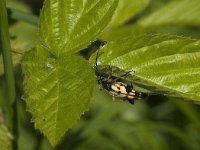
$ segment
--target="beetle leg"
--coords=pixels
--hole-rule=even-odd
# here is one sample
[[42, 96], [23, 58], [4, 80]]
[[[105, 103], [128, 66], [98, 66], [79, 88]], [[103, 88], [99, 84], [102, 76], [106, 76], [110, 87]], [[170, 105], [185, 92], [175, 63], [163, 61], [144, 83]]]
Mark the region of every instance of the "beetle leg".
[[113, 71], [111, 67], [112, 66], [108, 66], [108, 68], [110, 71], [108, 78], [108, 80], [111, 79]]
[[115, 98], [114, 94], [112, 97], [113, 102], [114, 101], [116, 101]]
[[103, 88], [101, 84], [97, 85], [99, 86], [99, 90], [103, 90]]

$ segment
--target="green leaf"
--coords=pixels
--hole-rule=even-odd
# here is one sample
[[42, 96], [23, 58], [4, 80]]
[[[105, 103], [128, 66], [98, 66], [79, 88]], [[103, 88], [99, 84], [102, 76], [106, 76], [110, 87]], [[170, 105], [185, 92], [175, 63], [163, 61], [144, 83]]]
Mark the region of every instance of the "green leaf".
[[151, 27], [156, 26], [180, 24], [181, 25], [188, 25], [199, 26], [200, 22], [200, 9], [199, 0], [174, 0], [172, 1], [160, 9], [149, 15], [145, 18], [140, 21], [139, 24], [145, 27]]
[[25, 93], [23, 97], [26, 102], [28, 111], [32, 113], [32, 120], [35, 124], [35, 127], [41, 131], [50, 141], [52, 145], [56, 145], [60, 139], [64, 134], [80, 117], [88, 108], [89, 100], [92, 94], [94, 83], [94, 75], [93, 70], [90, 66], [86, 60], [79, 56], [69, 55], [64, 55], [60, 58], [55, 58], [52, 54], [48, 52], [47, 48], [42, 46], [38, 46], [26, 54], [23, 59], [23, 69], [25, 76]]
[[1, 150], [9, 150], [11, 146], [11, 142], [13, 139], [12, 135], [11, 134], [5, 124], [3, 115], [4, 114], [0, 113], [0, 144]]
[[[58, 46], [63, 52], [74, 53], [88, 46], [92, 42], [94, 41], [96, 37], [100, 32], [109, 22], [117, 5], [118, 0], [92, 0], [94, 1], [88, 0], [46, 0], [41, 14], [40, 23], [40, 27], [39, 32], [42, 40], [47, 46], [52, 48], [52, 50], [56, 49]], [[56, 52], [56, 55], [59, 55], [60, 50]], [[51, 51], [54, 53], [55, 51]]]
[[[167, 95], [186, 98], [187, 99], [199, 101], [200, 99], [200, 75], [199, 77], [200, 69], [199, 65], [200, 63], [200, 41], [191, 39], [174, 36], [166, 35], [143, 35], [136, 37], [129, 37], [116, 41], [111, 42], [104, 46], [100, 51], [102, 53], [98, 61], [98, 65], [108, 65], [117, 67], [125, 71], [131, 71], [132, 77], [131, 79], [127, 78], [130, 81], [143, 86], [151, 91]], [[94, 54], [90, 60], [93, 65], [95, 60], [96, 54]], [[119, 73], [115, 76], [120, 76]]]
[[117, 8], [113, 17], [112, 22], [112, 26], [118, 26], [124, 23], [130, 19], [132, 17], [138, 13], [143, 9], [146, 7], [150, 0], [120, 0]]

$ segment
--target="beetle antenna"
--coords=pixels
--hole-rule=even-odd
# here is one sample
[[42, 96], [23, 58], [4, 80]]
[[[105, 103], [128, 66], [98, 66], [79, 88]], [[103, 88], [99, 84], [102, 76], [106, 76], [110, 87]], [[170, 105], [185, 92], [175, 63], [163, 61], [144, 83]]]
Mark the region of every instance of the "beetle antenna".
[[133, 70], [129, 71], [124, 74], [120, 76], [113, 80], [116, 82], [117, 80], [122, 78], [125, 77], [131, 73], [129, 72], [135, 72]]
[[99, 48], [97, 51], [95, 66], [95, 69], [98, 74], [97, 60], [98, 62], [99, 52]]

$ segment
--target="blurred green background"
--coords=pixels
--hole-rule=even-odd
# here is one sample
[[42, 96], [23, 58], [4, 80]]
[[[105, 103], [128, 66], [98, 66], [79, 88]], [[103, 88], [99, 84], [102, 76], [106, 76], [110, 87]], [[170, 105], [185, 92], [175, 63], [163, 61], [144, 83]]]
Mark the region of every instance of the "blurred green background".
[[[200, 121], [199, 117], [200, 113], [200, 109], [199, 105], [194, 103], [160, 95], [153, 95], [144, 100], [139, 100], [135, 102], [135, 105], [132, 105], [127, 102], [113, 102], [111, 95], [110, 97], [106, 91], [99, 91], [98, 86], [96, 85], [89, 109], [65, 136], [58, 146], [54, 149], [59, 150], [88, 150], [92, 149], [103, 150], [152, 150], [200, 150]], [[13, 53], [13, 59], [15, 68], [17, 87], [19, 113], [20, 123], [19, 140], [20, 150], [49, 150], [53, 149], [49, 144], [45, 137], [34, 129], [30, 114], [26, 112], [24, 101], [20, 99], [20, 97], [23, 91], [22, 84], [22, 76], [19, 64], [21, 55]], [[11, 19], [10, 17], [10, 31], [12, 48], [23, 51], [29, 50], [32, 47], [39, 41], [37, 26], [22, 21]], [[165, 33], [188, 36], [199, 39], [200, 35], [200, 28], [198, 27], [172, 25], [174, 26], [165, 26], [144, 31], [148, 33]], [[38, 15], [42, 6], [42, 0], [7, 0], [7, 7]], [[145, 9], [133, 18], [122, 27], [133, 24], [142, 17], [160, 8], [171, 0], [152, 0]], [[88, 58], [91, 53], [98, 45], [92, 45], [81, 53], [81, 54]], [[1, 76], [1, 89], [1, 93], [3, 88], [3, 76]], [[1, 61], [0, 72], [2, 75], [2, 63]], [[131, 32], [131, 28], [126, 28], [127, 32]], [[0, 97], [1, 102], [4, 99]]]

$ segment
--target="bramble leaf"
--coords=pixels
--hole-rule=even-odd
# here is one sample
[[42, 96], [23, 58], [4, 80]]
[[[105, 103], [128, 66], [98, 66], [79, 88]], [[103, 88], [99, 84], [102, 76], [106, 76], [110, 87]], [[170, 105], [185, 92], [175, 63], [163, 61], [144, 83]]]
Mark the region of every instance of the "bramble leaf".
[[[144, 35], [136, 37], [129, 37], [119, 40], [111, 42], [106, 45], [100, 49], [101, 55], [98, 61], [98, 65], [108, 65], [117, 67], [125, 71], [134, 70], [129, 74], [132, 74], [131, 82], [138, 84], [154, 92], [162, 94], [169, 95], [177, 97], [182, 97], [187, 99], [199, 101], [200, 99], [200, 66], [199, 68], [200, 60], [200, 41], [187, 38], [180, 37], [167, 35]], [[90, 60], [92, 64], [96, 55], [95, 53]]]
[[93, 69], [86, 60], [79, 56], [69, 55], [63, 55], [59, 58], [54, 57], [49, 51], [46, 47], [38, 46], [24, 55], [22, 65], [23, 63], [23, 69], [25, 76], [25, 92], [23, 98], [26, 102], [28, 111], [32, 113], [32, 120], [34, 123], [36, 128], [40, 130], [50, 141], [52, 145], [56, 145], [61, 138], [65, 133], [80, 117], [88, 108], [89, 100], [92, 94], [94, 83], [94, 76]]
[[59, 47], [59, 51], [51, 51], [58, 56], [61, 52], [74, 53], [83, 49], [87, 47], [90, 43], [94, 41], [96, 37], [101, 31], [110, 21], [118, 2], [117, 0], [76, 0], [46, 0], [41, 14], [40, 23], [40, 27], [39, 31], [41, 39], [45, 45], [52, 48], [52, 50]]

